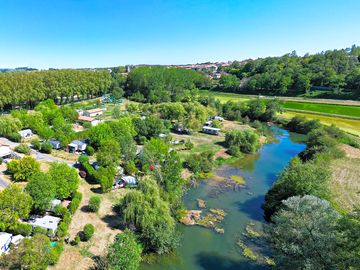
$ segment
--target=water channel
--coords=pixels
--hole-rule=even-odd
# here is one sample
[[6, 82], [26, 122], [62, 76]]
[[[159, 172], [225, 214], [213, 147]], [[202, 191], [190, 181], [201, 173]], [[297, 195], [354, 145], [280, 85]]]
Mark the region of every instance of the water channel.
[[305, 148], [302, 135], [290, 133], [285, 130], [274, 128], [276, 141], [263, 146], [257, 154], [247, 156], [231, 165], [224, 165], [216, 169], [216, 174], [221, 177], [229, 177], [235, 175], [241, 175], [246, 180], [246, 187], [238, 191], [230, 190], [223, 192], [217, 192], [222, 182], [212, 180], [202, 181], [198, 187], [188, 191], [184, 199], [187, 209], [198, 209], [197, 198], [205, 199], [207, 208], [217, 208], [224, 209], [227, 214], [222, 224], [225, 234], [220, 234], [211, 229], [195, 226], [189, 226], [179, 225], [179, 230], [182, 234], [181, 245], [173, 254], [159, 257], [155, 263], [149, 265], [144, 263], [141, 270], [222, 270], [262, 269], [266, 267], [254, 263], [243, 257], [236, 243], [248, 224], [253, 223], [255, 227], [260, 228], [264, 221], [261, 206], [267, 191], [290, 160]]

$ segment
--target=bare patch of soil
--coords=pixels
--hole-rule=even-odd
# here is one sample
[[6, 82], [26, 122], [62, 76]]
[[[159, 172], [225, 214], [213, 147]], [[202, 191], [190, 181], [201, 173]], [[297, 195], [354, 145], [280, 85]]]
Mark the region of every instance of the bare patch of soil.
[[360, 149], [352, 147], [352, 146], [344, 144], [343, 145], [342, 143], [341, 148], [345, 153], [347, 157], [351, 158], [360, 159]]

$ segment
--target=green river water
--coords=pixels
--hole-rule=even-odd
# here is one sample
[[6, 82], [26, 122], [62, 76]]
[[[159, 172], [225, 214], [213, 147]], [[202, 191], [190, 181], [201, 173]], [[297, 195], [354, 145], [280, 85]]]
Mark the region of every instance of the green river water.
[[221, 185], [221, 182], [207, 181], [202, 181], [198, 187], [188, 191], [184, 199], [187, 209], [198, 209], [196, 199], [200, 198], [206, 201], [207, 208], [220, 208], [226, 211], [227, 215], [222, 223], [225, 233], [219, 234], [210, 229], [197, 226], [189, 226], [179, 225], [179, 230], [182, 234], [181, 245], [173, 254], [159, 257], [156, 262], [149, 265], [144, 263], [141, 270], [219, 270], [266, 269], [266, 267], [256, 264], [243, 257], [236, 243], [246, 227], [251, 221], [256, 227], [261, 228], [263, 221], [263, 213], [261, 206], [267, 191], [290, 160], [306, 147], [301, 141], [302, 137], [274, 127], [277, 142], [264, 145], [256, 155], [249, 155], [230, 166], [226, 165], [220, 167], [215, 171], [218, 176], [228, 177], [235, 175], [242, 175], [246, 181], [246, 188], [236, 191], [232, 190], [220, 193], [214, 196], [214, 186]]

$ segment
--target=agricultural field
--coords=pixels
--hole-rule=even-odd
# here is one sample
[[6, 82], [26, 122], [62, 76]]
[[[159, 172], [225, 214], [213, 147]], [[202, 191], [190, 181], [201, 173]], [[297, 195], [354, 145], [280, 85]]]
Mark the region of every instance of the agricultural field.
[[332, 114], [344, 116], [355, 117], [360, 117], [360, 106], [341, 105], [337, 104], [314, 103], [305, 102], [285, 101], [281, 106], [285, 109], [293, 110], [292, 109], [296, 110], [309, 111], [321, 113]]
[[312, 114], [310, 113], [304, 113], [287, 111], [280, 115], [286, 118], [291, 118], [297, 115], [303, 116], [310, 120], [315, 119], [319, 119], [322, 124], [329, 125], [334, 124], [341, 129], [351, 134], [355, 135], [360, 136], [360, 120], [349, 119], [333, 117], [329, 116]]
[[202, 90], [200, 91], [199, 92], [200, 96], [213, 96], [217, 99], [219, 99], [221, 103], [225, 103], [229, 101], [247, 101], [251, 99], [250, 97], [244, 96], [239, 94], [233, 93], [218, 92], [206, 90]]

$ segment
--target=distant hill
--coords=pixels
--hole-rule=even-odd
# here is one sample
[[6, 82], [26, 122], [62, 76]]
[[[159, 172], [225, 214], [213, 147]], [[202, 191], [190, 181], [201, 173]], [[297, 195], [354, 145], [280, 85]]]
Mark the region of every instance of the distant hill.
[[31, 71], [36, 70], [38, 69], [27, 67], [18, 67], [16, 68], [0, 68], [0, 73], [8, 72], [21, 71]]

